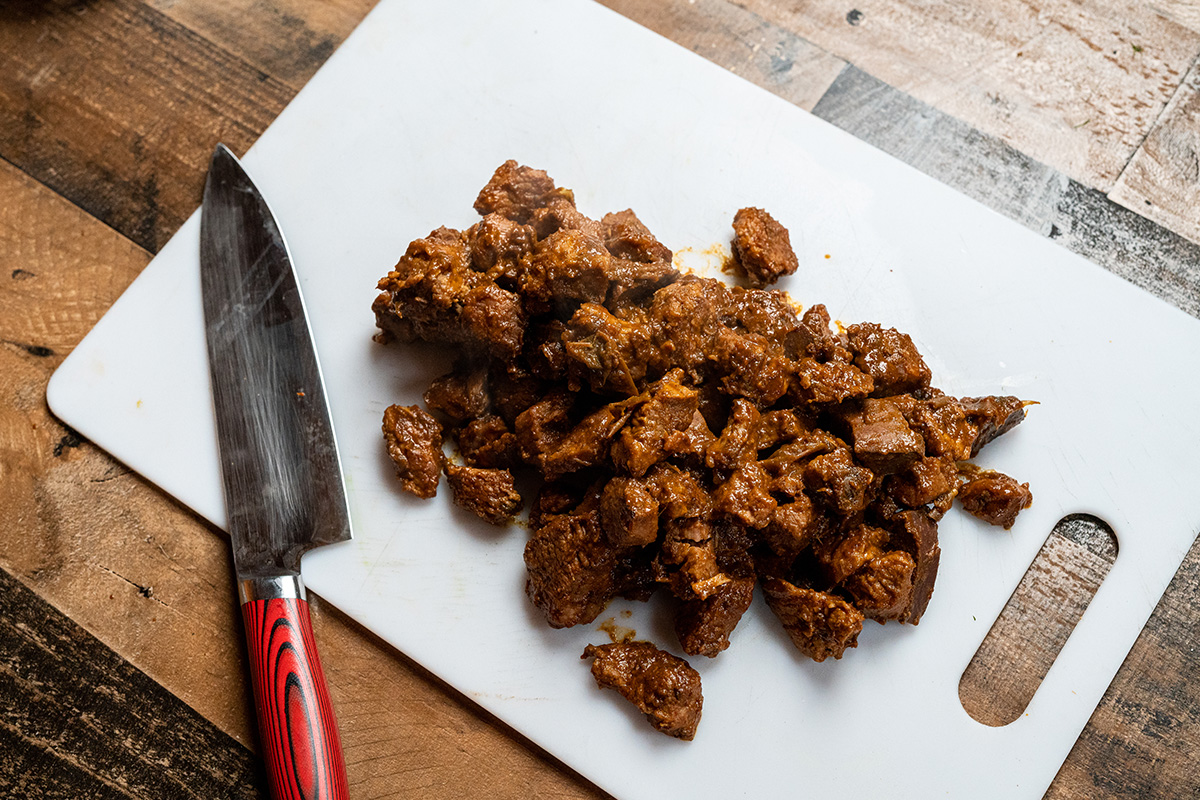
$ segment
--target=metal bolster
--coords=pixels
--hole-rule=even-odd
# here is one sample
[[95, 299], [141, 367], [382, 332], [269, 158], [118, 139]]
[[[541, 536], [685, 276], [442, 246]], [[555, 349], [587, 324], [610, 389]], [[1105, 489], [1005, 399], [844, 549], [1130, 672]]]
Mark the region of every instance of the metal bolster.
[[291, 575], [250, 577], [239, 581], [238, 586], [240, 604], [245, 604], [252, 601], [280, 598], [306, 600], [306, 591], [300, 575]]

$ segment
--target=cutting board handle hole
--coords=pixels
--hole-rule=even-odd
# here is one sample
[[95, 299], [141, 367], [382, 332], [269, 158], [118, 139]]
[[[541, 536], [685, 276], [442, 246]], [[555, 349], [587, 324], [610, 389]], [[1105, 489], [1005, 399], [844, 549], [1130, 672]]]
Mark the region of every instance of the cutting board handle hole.
[[1109, 524], [1091, 514], [1070, 514], [1056, 524], [961, 677], [959, 687], [960, 702], [969, 715], [978, 722], [993, 727], [1005, 726], [1020, 717], [1115, 561], [1119, 542]]

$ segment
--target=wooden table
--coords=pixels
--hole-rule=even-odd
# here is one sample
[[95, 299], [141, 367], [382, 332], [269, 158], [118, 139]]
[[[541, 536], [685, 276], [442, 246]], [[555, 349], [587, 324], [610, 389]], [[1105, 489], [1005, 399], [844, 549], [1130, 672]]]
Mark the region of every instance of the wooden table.
[[[0, 795], [16, 797], [265, 797], [250, 719], [230, 556], [223, 536], [53, 418], [43, 399], [48, 376], [198, 204], [208, 155], [218, 140], [244, 152], [368, 11], [375, 0], [7, 0], [0, 10], [0, 455]], [[778, 0], [605, 0], [605, 4], [952, 185], [1192, 314], [1200, 317], [1200, 129], [1200, 11], [1177, 0], [1049, 0], [1034, 7], [1016, 0], [788, 2]], [[343, 734], [354, 797], [601, 797], [605, 796], [317, 598], [314, 620]], [[1047, 795], [1054, 798], [1189, 797], [1200, 794], [1200, 663], [1196, 651], [1200, 547], [1195, 545]], [[1004, 717], [1006, 696], [1030, 691], [1049, 662], [1035, 653], [1071, 627], [1061, 620], [1040, 633], [1041, 645], [1002, 635], [961, 692], [985, 716]], [[1106, 540], [1067, 528], [1046, 544], [1061, 555], [1040, 577], [1064, 592], [1093, 587], [1114, 555]]]

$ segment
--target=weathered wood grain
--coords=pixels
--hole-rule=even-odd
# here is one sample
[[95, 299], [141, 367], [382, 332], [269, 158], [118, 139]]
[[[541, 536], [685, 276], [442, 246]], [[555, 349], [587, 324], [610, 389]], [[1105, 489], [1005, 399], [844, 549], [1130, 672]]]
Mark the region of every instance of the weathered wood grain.
[[917, 99], [849, 65], [813, 109], [813, 113], [1022, 224], [1037, 231], [1194, 316], [1200, 317], [1200, 246], [1111, 201], [1100, 191], [1088, 188], [1047, 165]]
[[195, 798], [266, 798], [265, 781], [253, 754], [27, 589], [0, 568], [0, 754], [0, 795], [16, 798]]
[[1153, 11], [1168, 19], [1192, 30], [1200, 31], [1200, 4], [1193, 0], [1152, 0], [1147, 4]]
[[266, 0], [226, 0], [217, 4], [207, 0], [148, 0], [148, 5], [294, 89], [300, 89], [374, 6], [378, 0]]
[[1004, 726], [1020, 718], [1117, 557], [1117, 541], [1107, 526], [1088, 518], [1068, 517], [1055, 526], [987, 635], [959, 682], [959, 698], [965, 710], [977, 721], [992, 726]]
[[206, 162], [218, 140], [243, 153], [294, 94], [293, 90], [136, 0], [81, 3], [56, 2], [3, 4], [0, 14], [0, 156], [149, 250], [156, 251], [199, 204]]
[[1109, 194], [1112, 200], [1196, 242], [1200, 242], [1200, 63], [1193, 67], [1156, 124], [1132, 158]]
[[1200, 33], [1173, 22], [1137, 0], [1048, 0], [1034, 4], [1016, 0], [965, 3], [952, 0], [813, 0], [801, 4], [788, 0], [745, 0], [738, 4], [844, 59], [869, 74], [1093, 188], [1108, 191], [1150, 128], [1200, 50]]
[[639, 0], [599, 0], [606, 6], [694, 51], [709, 60], [807, 110], [812, 108], [845, 65], [844, 61], [815, 46], [786, 29], [774, 25], [755, 14], [725, 0], [667, 0], [648, 4]]

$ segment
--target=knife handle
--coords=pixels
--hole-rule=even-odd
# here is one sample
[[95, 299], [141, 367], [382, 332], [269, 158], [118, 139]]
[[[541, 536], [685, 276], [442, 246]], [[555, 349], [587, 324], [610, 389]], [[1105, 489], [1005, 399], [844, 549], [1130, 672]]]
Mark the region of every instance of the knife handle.
[[309, 607], [299, 575], [276, 578], [260, 578], [241, 581], [239, 588], [261, 744], [273, 800], [348, 800], [348, 789], [340, 739], [313, 635]]

